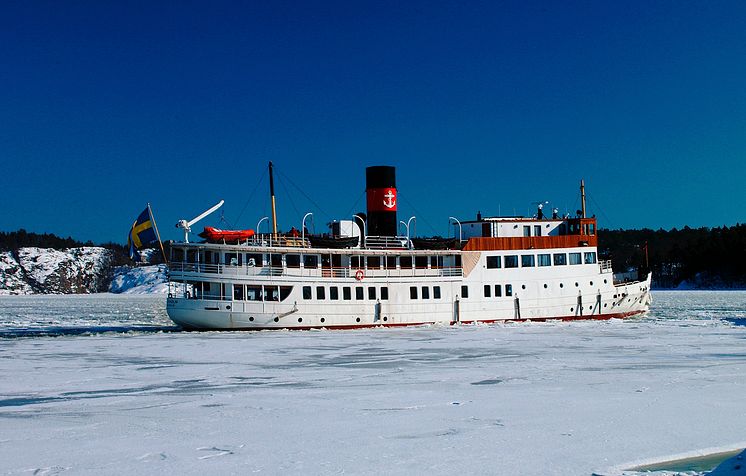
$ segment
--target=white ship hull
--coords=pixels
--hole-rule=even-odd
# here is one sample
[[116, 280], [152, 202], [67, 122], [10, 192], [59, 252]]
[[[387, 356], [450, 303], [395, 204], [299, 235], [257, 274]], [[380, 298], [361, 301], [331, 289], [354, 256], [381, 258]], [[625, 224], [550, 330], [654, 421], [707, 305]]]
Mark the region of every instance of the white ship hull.
[[[172, 267], [171, 276], [174, 281], [192, 286], [189, 294], [171, 294], [167, 303], [168, 314], [174, 322], [187, 329], [210, 330], [312, 329], [316, 328], [343, 329], [382, 326], [386, 327], [430, 324], [445, 325], [531, 320], [535, 321], [626, 318], [647, 312], [650, 304], [650, 274], [644, 281], [614, 284], [610, 267], [603, 263], [541, 268], [486, 269], [485, 258], [499, 253], [481, 252], [470, 273], [465, 273], [463, 268], [450, 267], [406, 270], [394, 269], [365, 270], [361, 280], [355, 278], [356, 270], [352, 267], [330, 270], [234, 266], [222, 265], [207, 273], [195, 265]], [[218, 299], [194, 288], [204, 281], [220, 283], [222, 292]], [[291, 289], [281, 301], [270, 300], [268, 289]], [[246, 286], [266, 290], [260, 300], [249, 300]], [[461, 252], [438, 252], [452, 258]], [[304, 287], [311, 289], [310, 299], [302, 293]], [[324, 250], [305, 250], [304, 252], [324, 254]], [[495, 285], [500, 286], [501, 296], [495, 296]], [[485, 296], [484, 286], [490, 286], [490, 297]], [[319, 299], [318, 288], [323, 288], [323, 299]], [[423, 299], [423, 288], [427, 289], [427, 299]], [[547, 250], [551, 253], [568, 250]], [[437, 252], [423, 252], [432, 256]], [[271, 250], [277, 253], [289, 250]], [[413, 299], [412, 288], [417, 290]], [[506, 250], [502, 255], [514, 253]], [[507, 286], [512, 288], [507, 296]]]

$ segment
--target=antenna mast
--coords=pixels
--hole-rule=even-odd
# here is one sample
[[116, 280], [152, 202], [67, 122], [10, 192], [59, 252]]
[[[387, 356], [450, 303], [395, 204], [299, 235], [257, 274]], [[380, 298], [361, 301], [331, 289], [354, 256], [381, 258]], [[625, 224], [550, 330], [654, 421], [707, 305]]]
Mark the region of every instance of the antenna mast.
[[269, 163], [269, 176], [270, 190], [271, 200], [272, 214], [273, 232], [273, 236], [276, 237], [278, 233], [277, 226], [276, 208], [275, 201], [274, 185], [273, 176], [273, 164], [271, 160]]
[[586, 218], [586, 207], [585, 190], [584, 181], [585, 180], [581, 179], [580, 187], [581, 195], [581, 206], [582, 218]]

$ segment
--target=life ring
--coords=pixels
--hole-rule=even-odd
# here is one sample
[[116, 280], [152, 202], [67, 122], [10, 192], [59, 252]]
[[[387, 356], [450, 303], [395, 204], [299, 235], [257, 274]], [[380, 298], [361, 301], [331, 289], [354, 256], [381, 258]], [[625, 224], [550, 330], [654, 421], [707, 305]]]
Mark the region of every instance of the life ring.
[[360, 281], [364, 279], [364, 271], [361, 269], [360, 269], [356, 271], [355, 275], [355, 279], [358, 281]]

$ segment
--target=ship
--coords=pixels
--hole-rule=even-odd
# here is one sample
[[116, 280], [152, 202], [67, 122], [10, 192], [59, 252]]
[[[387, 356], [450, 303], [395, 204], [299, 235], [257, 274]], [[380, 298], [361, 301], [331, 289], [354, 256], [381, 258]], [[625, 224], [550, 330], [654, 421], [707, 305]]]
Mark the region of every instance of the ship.
[[[651, 274], [644, 269], [633, 279], [614, 276], [611, 261], [599, 258], [597, 218], [586, 216], [585, 191], [581, 180], [581, 209], [574, 216], [544, 215], [540, 204], [536, 216], [483, 217], [479, 212], [472, 221], [448, 217], [453, 226], [453, 238], [416, 239], [409, 236], [411, 220], [399, 222], [395, 168], [390, 166], [366, 167], [366, 211], [332, 223], [326, 236], [308, 235], [304, 218], [300, 228], [285, 234], [278, 233], [272, 167], [269, 163], [272, 214], [272, 230], [265, 233], [245, 233], [227, 240], [188, 241], [191, 221], [182, 220], [176, 225], [184, 228], [184, 241], [170, 243], [168, 313], [172, 321], [187, 330], [345, 329], [429, 325], [488, 324], [507, 321], [600, 320], [639, 316], [648, 312], [651, 302]], [[200, 220], [224, 202], [200, 215]]]

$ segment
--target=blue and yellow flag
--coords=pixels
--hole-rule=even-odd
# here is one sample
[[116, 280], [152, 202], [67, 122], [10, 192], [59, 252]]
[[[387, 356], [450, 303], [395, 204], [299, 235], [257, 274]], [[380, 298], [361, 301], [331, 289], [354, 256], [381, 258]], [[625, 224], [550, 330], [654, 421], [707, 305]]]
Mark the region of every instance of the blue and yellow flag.
[[138, 251], [147, 245], [158, 240], [153, 225], [154, 221], [151, 214], [149, 205], [139, 216], [132, 226], [128, 238], [129, 255], [131, 259], [139, 261], [140, 257]]

